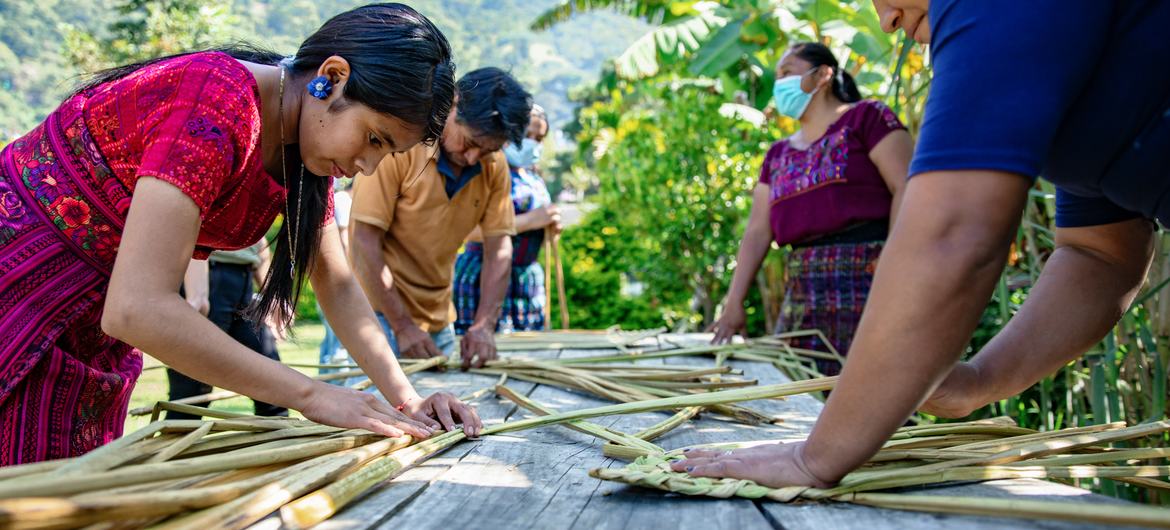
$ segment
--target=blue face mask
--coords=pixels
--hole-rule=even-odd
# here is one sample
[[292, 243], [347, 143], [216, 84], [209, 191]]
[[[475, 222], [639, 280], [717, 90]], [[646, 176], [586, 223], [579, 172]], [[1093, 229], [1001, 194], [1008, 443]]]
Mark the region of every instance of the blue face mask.
[[540, 161], [542, 147], [540, 143], [533, 139], [529, 138], [525, 138], [519, 146], [510, 143], [505, 146], [504, 151], [509, 165], [514, 168], [528, 168], [536, 165]]
[[774, 83], [773, 94], [774, 102], [778, 112], [793, 119], [799, 119], [804, 113], [812, 99], [814, 93], [805, 93], [800, 86], [803, 75], [791, 75], [778, 80]]

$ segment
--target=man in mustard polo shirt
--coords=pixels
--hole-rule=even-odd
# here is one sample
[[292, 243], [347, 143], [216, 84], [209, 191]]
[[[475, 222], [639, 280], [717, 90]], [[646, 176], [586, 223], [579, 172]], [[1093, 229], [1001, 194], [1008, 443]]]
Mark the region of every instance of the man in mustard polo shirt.
[[484, 241], [485, 255], [481, 279], [481, 304], [460, 345], [464, 368], [481, 365], [497, 356], [493, 334], [499, 309], [508, 286], [512, 252], [510, 236], [515, 234], [508, 165], [500, 149], [508, 141], [519, 143], [524, 138], [533, 98], [508, 74], [497, 68], [485, 68], [468, 73], [458, 83], [458, 93], [437, 146], [418, 145], [407, 151], [384, 158], [374, 174], [357, 176], [353, 190], [351, 249], [355, 272], [378, 316], [394, 351], [405, 357], [420, 358], [452, 353], [454, 347], [452, 289], [454, 260], [466, 237], [477, 227]]

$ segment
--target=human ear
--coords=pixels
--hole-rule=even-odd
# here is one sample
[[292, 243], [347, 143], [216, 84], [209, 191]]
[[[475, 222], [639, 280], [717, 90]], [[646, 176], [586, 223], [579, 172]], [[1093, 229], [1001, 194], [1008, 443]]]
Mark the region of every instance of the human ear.
[[323, 76], [329, 79], [334, 88], [329, 98], [337, 97], [344, 92], [344, 86], [351, 72], [351, 68], [347, 60], [339, 56], [334, 55], [326, 59], [319, 67], [317, 72], [317, 76]]

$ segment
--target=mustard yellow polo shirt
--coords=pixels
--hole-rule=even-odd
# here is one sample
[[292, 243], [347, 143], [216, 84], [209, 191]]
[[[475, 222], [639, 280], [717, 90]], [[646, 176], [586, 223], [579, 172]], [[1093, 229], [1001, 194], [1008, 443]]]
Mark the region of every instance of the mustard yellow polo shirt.
[[480, 159], [481, 172], [472, 178], [449, 199], [445, 187], [445, 179], [438, 169], [438, 147], [419, 144], [409, 151], [385, 157], [373, 175], [359, 175], [354, 181], [351, 220], [375, 226], [384, 231], [382, 246], [383, 257], [393, 275], [396, 288], [415, 323], [429, 333], [440, 331], [456, 318], [452, 300], [452, 285], [456, 255], [467, 236], [478, 225], [485, 236], [515, 235], [513, 207], [510, 196], [511, 180], [504, 153], [496, 152]]

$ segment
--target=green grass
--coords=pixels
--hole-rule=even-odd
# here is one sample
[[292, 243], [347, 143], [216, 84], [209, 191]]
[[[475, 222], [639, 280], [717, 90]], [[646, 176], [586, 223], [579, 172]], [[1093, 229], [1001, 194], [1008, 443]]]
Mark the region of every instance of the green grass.
[[[305, 323], [296, 325], [294, 329], [294, 337], [277, 345], [282, 361], [300, 363], [317, 363], [319, 346], [324, 334], [324, 327], [319, 323]], [[168, 394], [168, 385], [165, 369], [159, 368], [163, 363], [148, 355], [144, 355], [144, 370], [135, 387], [131, 397], [130, 409], [146, 406], [152, 406], [155, 402], [167, 400]], [[239, 397], [214, 402], [210, 408], [246, 413], [252, 413], [252, 402], [250, 398]], [[150, 416], [129, 416], [125, 424], [125, 432], [129, 433], [144, 426], [149, 423]], [[316, 369], [297, 369], [309, 375], [316, 375]]]

